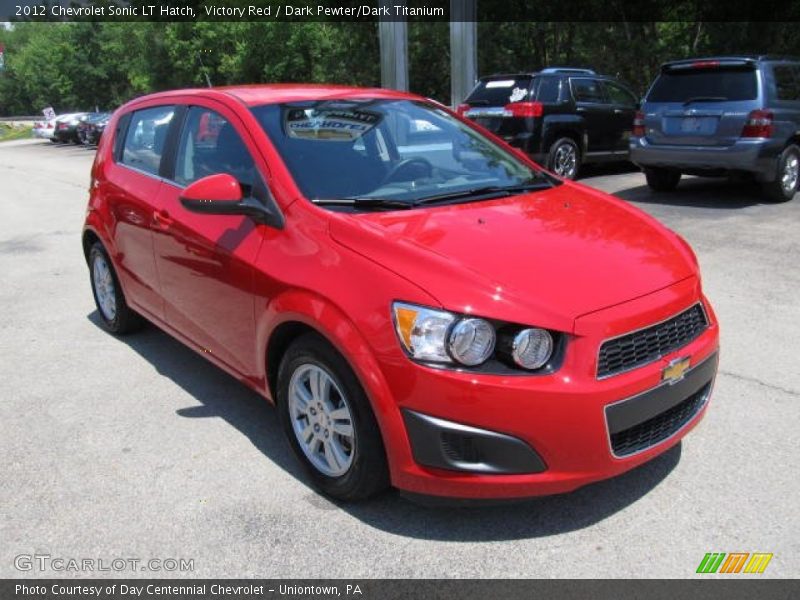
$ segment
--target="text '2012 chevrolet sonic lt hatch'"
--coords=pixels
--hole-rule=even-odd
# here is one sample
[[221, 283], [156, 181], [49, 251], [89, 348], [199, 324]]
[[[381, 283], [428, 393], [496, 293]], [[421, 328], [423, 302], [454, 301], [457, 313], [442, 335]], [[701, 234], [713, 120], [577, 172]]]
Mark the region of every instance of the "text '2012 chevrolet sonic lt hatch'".
[[83, 244], [99, 315], [110, 332], [123, 334], [150, 320], [276, 404], [291, 446], [317, 488], [339, 499], [365, 498], [391, 485], [411, 493], [447, 497], [507, 498], [564, 492], [624, 472], [666, 451], [697, 423], [706, 408], [717, 368], [718, 325], [702, 289], [696, 258], [684, 240], [649, 216], [613, 197], [547, 173], [495, 136], [430, 100], [394, 91], [326, 86], [274, 85], [166, 92], [135, 99], [115, 113], [101, 141], [93, 168]]

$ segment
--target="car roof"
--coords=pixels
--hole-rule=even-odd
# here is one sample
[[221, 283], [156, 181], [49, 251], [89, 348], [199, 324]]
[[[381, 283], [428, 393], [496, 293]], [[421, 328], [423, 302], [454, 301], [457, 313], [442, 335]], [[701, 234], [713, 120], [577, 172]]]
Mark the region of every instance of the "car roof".
[[166, 98], [185, 95], [197, 95], [211, 97], [220, 94], [235, 98], [249, 107], [267, 104], [335, 99], [377, 98], [394, 99], [408, 99], [421, 100], [420, 96], [404, 92], [379, 88], [367, 88], [322, 84], [255, 84], [249, 85], [185, 89], [156, 93], [136, 100], [159, 98]]
[[479, 78], [479, 81], [485, 81], [504, 78], [515, 78], [541, 76], [549, 76], [590, 77], [604, 79], [617, 79], [611, 75], [607, 75], [596, 73], [590, 73], [588, 69], [574, 69], [566, 67], [559, 68], [552, 68], [534, 72], [502, 73], [483, 76]]
[[795, 61], [800, 62], [800, 58], [793, 56], [762, 54], [739, 54], [735, 55], [729, 55], [711, 56], [688, 58], [664, 62], [661, 68], [676, 65], [682, 65], [696, 62], [717, 61], [743, 61], [752, 62], [775, 61]]

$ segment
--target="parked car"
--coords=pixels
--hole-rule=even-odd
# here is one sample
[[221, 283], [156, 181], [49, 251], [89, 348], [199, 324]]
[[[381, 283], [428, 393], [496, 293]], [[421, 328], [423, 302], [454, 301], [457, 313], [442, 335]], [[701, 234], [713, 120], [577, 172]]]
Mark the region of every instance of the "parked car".
[[[667, 451], [698, 423], [707, 407], [717, 367], [718, 323], [704, 295], [696, 257], [682, 238], [627, 202], [553, 176], [480, 127], [430, 100], [397, 91], [309, 85], [264, 85], [157, 93], [134, 100], [115, 112], [97, 150], [82, 241], [100, 322], [110, 333], [125, 334], [151, 321], [277, 405], [284, 433], [310, 478], [325, 494], [344, 499], [366, 498], [390, 485], [425, 495], [504, 498], [564, 492], [626, 471]], [[220, 126], [215, 136], [205, 134], [210, 121]]]
[[629, 159], [628, 140], [632, 130], [634, 117], [638, 104], [636, 94], [613, 77], [598, 75], [592, 70], [568, 68], [549, 68], [535, 73], [507, 74], [482, 77], [467, 98], [458, 108], [458, 112], [488, 129], [513, 146], [520, 148], [536, 161], [561, 177], [575, 180], [582, 164], [607, 161], [624, 161]]
[[792, 199], [797, 191], [800, 168], [800, 59], [763, 56], [731, 56], [683, 60], [666, 63], [647, 93], [630, 142], [632, 160], [644, 170], [648, 184], [654, 191], [668, 191], [677, 187], [682, 174], [709, 176], [748, 174], [762, 183], [766, 199], [782, 202]]
[[111, 112], [101, 112], [97, 113], [91, 113], [80, 119], [77, 128], [77, 134], [81, 143], [85, 145], [96, 145], [111, 116]]
[[35, 138], [52, 140], [54, 132], [55, 122], [55, 118], [50, 120], [35, 122], [33, 129], [33, 135]]
[[80, 140], [78, 136], [78, 127], [81, 118], [88, 113], [69, 113], [56, 118], [52, 141], [59, 143], [70, 143], [79, 144]]

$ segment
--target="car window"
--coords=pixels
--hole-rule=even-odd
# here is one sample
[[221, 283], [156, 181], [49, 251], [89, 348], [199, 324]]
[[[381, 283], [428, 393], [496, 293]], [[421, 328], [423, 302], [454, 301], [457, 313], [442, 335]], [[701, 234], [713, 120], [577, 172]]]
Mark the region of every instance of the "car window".
[[174, 115], [175, 106], [162, 106], [137, 111], [132, 114], [128, 127], [122, 152], [121, 163], [153, 175], [158, 174], [170, 123]]
[[636, 97], [626, 89], [614, 82], [606, 81], [605, 84], [607, 94], [611, 103], [622, 105], [629, 107], [635, 107], [637, 103]]
[[509, 103], [530, 100], [529, 96], [532, 78], [528, 76], [516, 77], [510, 76], [508, 77], [494, 78], [480, 81], [465, 101], [470, 104], [484, 106], [503, 106]]
[[797, 78], [796, 67], [785, 65], [773, 66], [773, 73], [775, 88], [775, 96], [778, 100], [793, 101], [800, 100], [800, 94], [799, 83]]
[[246, 188], [254, 185], [255, 167], [253, 159], [233, 125], [215, 111], [201, 107], [190, 107], [179, 141], [175, 171], [175, 182], [184, 186], [209, 175], [224, 173], [232, 175]]
[[537, 77], [536, 96], [537, 101], [544, 103], [554, 103], [558, 102], [560, 96], [561, 82], [561, 78], [557, 77]]
[[670, 70], [663, 72], [658, 78], [649, 92], [647, 100], [651, 102], [685, 102], [693, 98], [718, 98], [722, 101], [733, 101], [754, 100], [757, 96], [757, 84], [755, 71], [751, 68], [727, 68], [721, 69], [701, 68], [696, 69]]
[[604, 103], [605, 100], [599, 80], [588, 78], [572, 78], [570, 81], [573, 96], [576, 102], [599, 103]]

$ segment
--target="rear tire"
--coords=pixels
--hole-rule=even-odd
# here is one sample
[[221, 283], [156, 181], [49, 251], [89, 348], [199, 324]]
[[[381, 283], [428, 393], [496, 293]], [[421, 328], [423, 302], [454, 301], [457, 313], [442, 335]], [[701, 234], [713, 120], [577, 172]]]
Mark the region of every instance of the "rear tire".
[[580, 168], [581, 159], [580, 152], [577, 143], [571, 138], [563, 137], [558, 139], [552, 144], [548, 153], [547, 164], [548, 169], [560, 177], [571, 180], [576, 179]]
[[649, 167], [645, 167], [644, 172], [648, 186], [654, 191], [659, 192], [667, 192], [675, 190], [681, 178], [681, 173], [672, 169]]
[[769, 201], [778, 203], [792, 200], [797, 192], [800, 172], [800, 148], [795, 145], [789, 145], [783, 151], [778, 159], [778, 166], [776, 180], [769, 182], [763, 184], [764, 195]]
[[280, 364], [277, 382], [277, 405], [282, 426], [291, 448], [315, 486], [324, 493], [340, 500], [353, 501], [365, 499], [384, 491], [389, 485], [389, 475], [382, 438], [368, 398], [347, 361], [320, 335], [309, 333], [300, 337], [289, 346]]
[[90, 279], [93, 295], [102, 324], [107, 331], [116, 335], [123, 335], [141, 329], [145, 322], [142, 317], [131, 309], [128, 305], [111, 261], [101, 242], [95, 242], [90, 251], [89, 258]]

